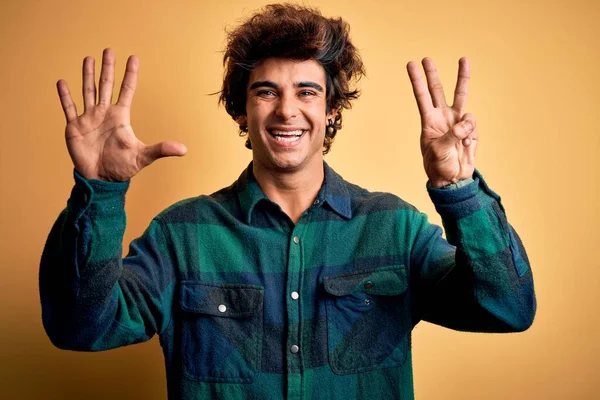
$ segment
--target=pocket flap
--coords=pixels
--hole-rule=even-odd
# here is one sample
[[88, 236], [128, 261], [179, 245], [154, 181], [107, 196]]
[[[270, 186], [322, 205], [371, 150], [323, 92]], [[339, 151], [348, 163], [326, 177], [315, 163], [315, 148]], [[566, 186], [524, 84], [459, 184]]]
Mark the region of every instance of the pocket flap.
[[394, 265], [374, 269], [351, 272], [324, 278], [324, 287], [327, 292], [336, 296], [343, 296], [358, 292], [376, 295], [386, 295], [390, 296], [402, 294], [407, 288], [406, 270], [403, 265]]
[[205, 283], [197, 281], [182, 281], [180, 296], [181, 308], [185, 311], [193, 313], [200, 313], [223, 317], [238, 318], [243, 318], [250, 317], [258, 311], [262, 309], [263, 303], [263, 288], [258, 286], [239, 284], [219, 284]]

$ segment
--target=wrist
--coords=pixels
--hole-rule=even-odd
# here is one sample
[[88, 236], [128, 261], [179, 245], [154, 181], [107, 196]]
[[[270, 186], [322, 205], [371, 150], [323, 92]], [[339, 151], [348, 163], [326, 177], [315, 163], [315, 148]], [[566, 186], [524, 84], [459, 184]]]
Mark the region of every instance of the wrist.
[[458, 182], [458, 180], [451, 181], [445, 180], [435, 180], [429, 179], [427, 183], [427, 186], [433, 188], [442, 188], [448, 186], [449, 186]]
[[473, 182], [475, 180], [471, 177], [461, 179], [457, 179], [453, 181], [435, 181], [429, 180], [427, 183], [427, 187], [433, 189], [457, 189], [465, 186]]

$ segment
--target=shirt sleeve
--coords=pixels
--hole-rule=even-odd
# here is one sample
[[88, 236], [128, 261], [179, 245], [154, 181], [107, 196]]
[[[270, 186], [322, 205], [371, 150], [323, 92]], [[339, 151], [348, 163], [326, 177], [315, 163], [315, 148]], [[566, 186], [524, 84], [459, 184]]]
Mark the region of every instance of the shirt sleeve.
[[411, 255], [411, 280], [413, 287], [413, 323], [423, 320], [461, 331], [493, 332], [506, 332], [523, 331], [531, 325], [535, 316], [536, 306], [532, 274], [529, 261], [520, 238], [507, 221], [505, 210], [498, 195], [489, 188], [479, 172], [475, 171], [472, 183], [451, 190], [428, 188], [429, 194], [442, 219], [448, 241], [443, 238], [441, 228], [428, 222], [425, 214], [417, 214], [415, 223], [417, 227], [416, 239]]
[[61, 212], [50, 232], [41, 258], [39, 278], [43, 325], [51, 341], [59, 348], [75, 350], [97, 351], [145, 341], [166, 328], [170, 321], [174, 274], [161, 221], [156, 217], [142, 236], [131, 243], [129, 253], [126, 258], [122, 259], [122, 244], [126, 221], [124, 207], [125, 195], [130, 182], [106, 182], [98, 180], [87, 180], [75, 172], [75, 184], [65, 210]]

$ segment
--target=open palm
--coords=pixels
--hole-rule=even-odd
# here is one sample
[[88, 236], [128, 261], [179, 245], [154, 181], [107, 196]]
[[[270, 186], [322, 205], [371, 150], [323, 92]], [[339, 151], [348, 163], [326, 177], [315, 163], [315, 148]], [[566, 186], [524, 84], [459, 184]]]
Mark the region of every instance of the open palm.
[[408, 63], [407, 68], [421, 117], [421, 125], [422, 129], [420, 142], [425, 170], [428, 176], [430, 185], [437, 187], [455, 183], [459, 180], [470, 178], [474, 172], [475, 156], [478, 137], [474, 117], [468, 113], [463, 113], [467, 98], [470, 75], [470, 68], [468, 59], [460, 58], [459, 65], [458, 79], [454, 95], [454, 102], [452, 106], [447, 106], [442, 86], [433, 61], [429, 58], [425, 58], [422, 63], [424, 68], [427, 81], [427, 86], [423, 81], [417, 64], [412, 61]]
[[78, 116], [76, 106], [72, 99], [67, 83], [63, 80], [58, 81], [57, 88], [67, 123], [65, 135], [68, 150], [76, 170], [87, 179], [98, 179], [108, 181], [125, 181], [137, 174], [140, 170], [159, 158], [170, 156], [180, 156], [186, 153], [185, 145], [175, 142], [163, 142], [149, 146], [140, 141], [135, 135], [130, 123], [130, 109], [137, 84], [139, 63], [137, 57], [129, 56], [124, 77], [116, 104], [112, 104], [112, 94], [114, 86], [114, 71], [115, 59], [112, 50], [106, 49], [103, 54], [102, 67], [97, 101], [94, 73], [94, 58], [85, 57], [83, 64], [83, 90], [84, 112]]

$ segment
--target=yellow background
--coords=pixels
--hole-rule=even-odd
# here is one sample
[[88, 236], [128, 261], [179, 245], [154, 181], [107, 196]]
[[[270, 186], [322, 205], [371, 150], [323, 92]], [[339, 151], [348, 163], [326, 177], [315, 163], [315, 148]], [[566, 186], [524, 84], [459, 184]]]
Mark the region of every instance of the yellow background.
[[[480, 139], [477, 166], [494, 190], [501, 194], [510, 220], [521, 235], [532, 262], [539, 307], [533, 328], [522, 334], [494, 335], [458, 333], [422, 322], [413, 333], [415, 388], [417, 399], [590, 399], [598, 396], [599, 318], [598, 204], [600, 135], [598, 129], [600, 2], [577, 0], [545, 1], [324, 1], [313, 2], [328, 16], [343, 16], [351, 25], [354, 42], [361, 51], [369, 75], [361, 83], [363, 95], [344, 116], [345, 125], [326, 160], [347, 179], [369, 189], [396, 193], [440, 222], [426, 193], [418, 141], [420, 120], [405, 70], [406, 62], [430, 55], [436, 62], [449, 98], [453, 90], [459, 56], [470, 56], [473, 73], [467, 110], [477, 116]], [[132, 122], [138, 136], [147, 143], [173, 139], [185, 143], [190, 151], [183, 159], [160, 160], [135, 178], [128, 194], [126, 244], [141, 233], [153, 216], [177, 200], [216, 190], [233, 182], [252, 157], [237, 134], [236, 126], [210, 93], [220, 90], [224, 30], [265, 3], [261, 1], [32, 1], [3, 1], [0, 7], [0, 162], [2, 193], [0, 203], [0, 399], [166, 399], [163, 353], [156, 338], [147, 343], [97, 354], [64, 352], [52, 347], [41, 326], [37, 276], [40, 255], [49, 229], [68, 198], [72, 184], [72, 167], [64, 142], [64, 119], [54, 87], [59, 78], [67, 79], [81, 111], [81, 60], [88, 54], [99, 60], [103, 47], [115, 48], [119, 83], [127, 55], [136, 54], [141, 60], [140, 79], [133, 107]]]

